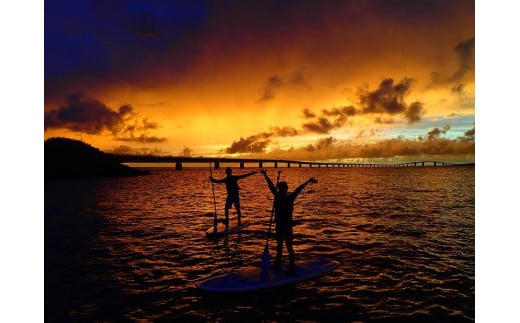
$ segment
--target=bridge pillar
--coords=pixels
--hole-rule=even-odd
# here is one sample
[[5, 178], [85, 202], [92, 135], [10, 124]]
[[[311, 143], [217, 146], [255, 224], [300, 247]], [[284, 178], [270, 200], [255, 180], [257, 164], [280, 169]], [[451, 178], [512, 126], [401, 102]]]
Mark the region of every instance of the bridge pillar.
[[178, 170], [182, 170], [182, 162], [176, 162], [175, 165], [175, 169]]
[[263, 162], [261, 161], [259, 161], [259, 168], [263, 168]]
[[290, 162], [287, 163], [287, 168], [290, 168], [291, 166]]
[[275, 160], [274, 165], [275, 166], [273, 167], [278, 168], [278, 164]]
[[302, 166], [302, 163], [299, 163], [299, 168], [303, 167]]
[[220, 165], [219, 161], [215, 161], [214, 165], [214, 169], [220, 169]]
[[240, 169], [243, 169], [244, 167], [244, 161], [240, 161]]

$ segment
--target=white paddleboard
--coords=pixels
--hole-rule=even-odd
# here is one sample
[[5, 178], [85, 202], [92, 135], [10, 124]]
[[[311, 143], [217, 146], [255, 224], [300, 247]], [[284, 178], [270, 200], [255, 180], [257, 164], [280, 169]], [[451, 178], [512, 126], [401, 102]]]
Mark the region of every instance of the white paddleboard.
[[310, 261], [296, 262], [295, 272], [291, 274], [286, 273], [288, 267], [286, 263], [280, 269], [271, 269], [264, 271], [259, 267], [248, 267], [237, 270], [231, 273], [218, 276], [207, 280], [201, 283], [198, 287], [203, 290], [215, 292], [243, 292], [275, 287], [300, 281], [311, 279], [333, 270], [339, 266], [339, 262], [324, 259]]
[[206, 236], [211, 237], [209, 238], [214, 238], [222, 236], [233, 233], [238, 232], [244, 228], [248, 227], [251, 223], [248, 221], [242, 221], [241, 225], [237, 227], [236, 219], [233, 224], [230, 220], [229, 226], [226, 230], [226, 225], [222, 223], [218, 223], [216, 232], [214, 226], [212, 226], [208, 229], [206, 231]]

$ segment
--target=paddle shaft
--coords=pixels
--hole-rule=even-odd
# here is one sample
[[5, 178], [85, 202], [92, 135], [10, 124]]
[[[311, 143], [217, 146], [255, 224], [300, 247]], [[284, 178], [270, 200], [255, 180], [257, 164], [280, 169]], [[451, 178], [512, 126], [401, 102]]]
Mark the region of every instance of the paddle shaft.
[[[214, 203], [214, 226], [216, 232], [217, 220], [217, 216], [216, 201], [214, 187], [213, 181], [210, 180], [212, 188], [213, 199]], [[211, 161], [209, 164], [210, 174], [211, 179], [212, 177], [212, 172]]]
[[[270, 234], [271, 229], [274, 215], [275, 205], [276, 196], [275, 195], [275, 199], [273, 202], [273, 206], [271, 211], [271, 215], [269, 225], [267, 238], [266, 242], [266, 246], [265, 249], [268, 250], [268, 245]], [[276, 180], [276, 185], [278, 185], [281, 172], [282, 171], [278, 171], [277, 182]]]

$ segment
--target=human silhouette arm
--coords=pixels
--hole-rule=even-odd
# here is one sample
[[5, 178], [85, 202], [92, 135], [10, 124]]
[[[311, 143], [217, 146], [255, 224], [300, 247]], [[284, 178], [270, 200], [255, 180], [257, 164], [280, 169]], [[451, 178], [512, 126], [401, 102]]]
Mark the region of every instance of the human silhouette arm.
[[216, 183], [223, 183], [225, 182], [225, 178], [221, 179], [214, 179], [211, 175], [209, 178], [211, 182]]
[[267, 173], [265, 169], [261, 169], [260, 171], [264, 176], [269, 187], [272, 193], [276, 195], [278, 192], [278, 191], [275, 186], [271, 180], [267, 175]]
[[239, 179], [242, 179], [248, 177], [257, 173], [256, 171], [252, 171], [252, 172], [240, 175], [235, 176]]
[[298, 196], [308, 183], [317, 183], [317, 180], [314, 178], [310, 178], [305, 182], [303, 183], [294, 190], [293, 195], [294, 197]]

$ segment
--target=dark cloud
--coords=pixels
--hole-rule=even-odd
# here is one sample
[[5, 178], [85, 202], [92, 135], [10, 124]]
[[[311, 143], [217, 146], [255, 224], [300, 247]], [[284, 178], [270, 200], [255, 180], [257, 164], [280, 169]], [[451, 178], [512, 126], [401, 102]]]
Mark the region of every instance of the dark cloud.
[[272, 135], [274, 136], [283, 137], [290, 137], [295, 136], [299, 134], [299, 131], [296, 129], [295, 128], [286, 126], [287, 127], [272, 127], [270, 130], [272, 131]]
[[336, 140], [335, 138], [331, 137], [326, 137], [328, 138], [323, 138], [318, 140], [315, 144], [316, 149], [319, 150], [330, 147], [333, 145]]
[[227, 153], [255, 153], [264, 152], [266, 148], [271, 141], [270, 138], [273, 137], [287, 137], [296, 136], [300, 133], [298, 130], [292, 127], [272, 127], [270, 132], [264, 132], [250, 136], [246, 138], [241, 137], [238, 141], [233, 142], [233, 144], [224, 151]]
[[298, 87], [302, 87], [308, 90], [310, 87], [309, 83], [304, 75], [302, 71], [296, 71], [287, 77], [283, 78], [278, 75], [273, 75], [267, 79], [266, 84], [262, 92], [261, 99], [260, 97], [259, 102], [264, 102], [269, 101], [275, 98], [276, 94], [282, 87], [289, 86]]
[[356, 115], [357, 111], [354, 106], [344, 106], [346, 107], [338, 108], [332, 108], [328, 110], [323, 108], [322, 113], [327, 116], [352, 116]]
[[301, 87], [306, 88], [304, 89], [310, 90], [311, 88], [310, 84], [306, 77], [302, 71], [296, 71], [289, 76], [287, 80], [287, 83], [294, 86]]
[[57, 109], [46, 112], [44, 119], [44, 130], [55, 128], [62, 128], [77, 132], [99, 135], [106, 131], [110, 132], [115, 139], [122, 141], [145, 143], [152, 143], [165, 142], [166, 138], [161, 138], [149, 135], [147, 131], [159, 128], [158, 123], [149, 121], [148, 118], [137, 119], [137, 113], [134, 112], [132, 106], [128, 104], [120, 106], [116, 112], [100, 101], [94, 98], [88, 97], [82, 92], [78, 92], [68, 96], [65, 103]]
[[451, 92], [455, 94], [459, 97], [460, 100], [464, 100], [466, 94], [465, 91], [465, 85], [463, 84], [457, 84], [457, 85], [452, 87]]
[[[473, 37], [466, 40], [460, 42], [454, 47], [454, 51], [458, 61], [458, 69], [451, 74], [447, 76], [442, 74], [438, 72], [433, 72], [431, 77], [432, 79], [432, 85], [440, 85], [452, 83], [459, 82], [463, 81], [465, 76], [474, 73], [475, 65], [475, 38]], [[460, 92], [463, 88], [464, 85], [459, 83], [451, 90]]]
[[306, 108], [303, 110], [303, 114], [304, 118], [315, 118], [316, 116], [316, 114], [311, 111], [309, 110], [311, 109]]
[[463, 94], [465, 85], [463, 84], [459, 84], [457, 85], [453, 87], [452, 87], [451, 91], [454, 93], [459, 94]]
[[309, 144], [302, 149], [308, 152], [317, 152], [333, 147], [334, 143], [338, 140], [333, 137], [325, 137], [327, 138], [322, 138], [318, 140], [313, 144]]
[[[303, 130], [316, 133], [325, 134], [334, 129], [339, 128], [345, 124], [347, 120], [347, 117], [357, 115], [357, 110], [352, 106], [346, 106], [339, 108], [335, 107], [330, 109], [323, 109], [321, 112], [321, 116], [315, 120], [311, 122], [307, 122], [302, 125]], [[316, 117], [316, 114], [312, 112], [308, 109], [304, 109], [303, 112], [304, 116], [308, 119]]]
[[393, 115], [403, 113], [410, 123], [419, 122], [424, 111], [423, 105], [419, 102], [415, 102], [408, 106], [405, 101], [405, 97], [410, 91], [411, 84], [413, 83], [413, 79], [409, 78], [405, 78], [395, 85], [393, 78], [387, 78], [382, 81], [377, 89], [371, 92], [367, 89], [361, 88], [359, 91], [359, 96], [361, 107], [361, 111], [363, 114], [372, 113], [381, 113]]
[[429, 131], [427, 135], [427, 139], [430, 140], [435, 139], [433, 138], [438, 138], [441, 134], [445, 134], [450, 130], [451, 126], [450, 125], [446, 125], [441, 129], [437, 128], [437, 127]]
[[306, 123], [305, 122], [302, 126], [304, 130], [321, 134], [325, 134], [330, 133], [328, 132], [336, 127], [325, 117], [321, 117], [316, 120], [317, 121]]
[[415, 102], [413, 103], [407, 107], [405, 114], [406, 118], [407, 118], [409, 123], [412, 123], [420, 121], [422, 116], [424, 112], [424, 108], [422, 103], [420, 102]]
[[475, 37], [468, 39], [457, 44], [454, 49], [457, 55], [459, 63], [459, 68], [449, 79], [450, 82], [456, 81], [462, 79], [464, 75], [465, 75], [469, 72], [473, 71], [475, 67]]
[[475, 127], [473, 127], [473, 128], [465, 132], [464, 135], [468, 137], [474, 137], [475, 135]]
[[259, 102], [263, 102], [268, 101], [274, 99], [277, 88], [278, 89], [282, 87], [283, 82], [280, 76], [276, 75], [273, 75], [268, 79], [262, 95], [260, 99], [259, 98]]
[[381, 82], [378, 89], [372, 92], [364, 89], [360, 89], [359, 98], [363, 113], [381, 113], [396, 114], [404, 112], [407, 109], [404, 100], [405, 95], [409, 92], [410, 86], [413, 80], [409, 78], [405, 78], [397, 84], [394, 84], [394, 79], [388, 78]]
[[148, 118], [136, 119], [135, 118], [131, 120], [126, 120], [126, 123], [122, 130], [117, 133], [114, 133], [116, 140], [122, 141], [144, 143], [157, 143], [166, 142], [168, 139], [149, 135], [148, 131], [153, 130], [159, 128], [158, 123], [148, 121]]
[[241, 137], [238, 141], [233, 142], [231, 146], [225, 149], [225, 153], [229, 154], [240, 153], [259, 153], [264, 152], [266, 148], [270, 141], [268, 138], [271, 136], [267, 133], [262, 133], [260, 134], [244, 138]]
[[98, 100], [97, 99], [85, 97], [84, 93], [73, 93], [67, 99], [65, 105], [60, 107], [45, 114], [44, 123], [44, 129], [55, 128], [65, 128], [77, 132], [82, 132], [90, 134], [100, 134], [102, 131], [107, 130], [117, 134], [125, 124], [125, 119], [132, 115], [133, 107], [129, 105], [124, 105], [120, 107], [118, 111], [114, 111]]
[[[348, 118], [356, 115], [365, 114], [377, 113], [394, 115], [401, 114], [411, 123], [420, 121], [425, 111], [422, 102], [414, 102], [409, 105], [406, 104], [405, 97], [409, 92], [413, 79], [409, 78], [405, 78], [395, 85], [393, 78], [387, 78], [382, 81], [377, 89], [371, 92], [364, 88], [359, 88], [359, 96], [361, 108], [357, 109], [353, 106], [349, 106], [338, 108], [322, 109], [320, 117], [316, 118], [316, 114], [311, 111], [307, 108], [303, 110], [303, 117], [307, 119], [317, 118], [314, 120], [303, 124], [302, 128], [306, 131], [324, 134], [328, 133], [333, 129], [342, 127], [346, 123]], [[384, 119], [379, 116], [376, 120], [377, 123], [393, 123], [392, 119]]]

